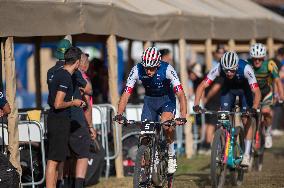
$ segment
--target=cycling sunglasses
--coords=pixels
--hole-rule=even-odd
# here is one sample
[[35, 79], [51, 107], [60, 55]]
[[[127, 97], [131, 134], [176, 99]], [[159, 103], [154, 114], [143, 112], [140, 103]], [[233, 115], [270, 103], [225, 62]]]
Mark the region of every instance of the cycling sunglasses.
[[148, 70], [153, 71], [157, 69], [159, 67], [157, 66], [153, 67], [144, 67], [145, 70]]
[[229, 73], [229, 72], [234, 74], [235, 72], [236, 74], [236, 70], [234, 69], [224, 69], [224, 71], [226, 74]]
[[253, 58], [254, 61], [264, 61], [264, 58]]

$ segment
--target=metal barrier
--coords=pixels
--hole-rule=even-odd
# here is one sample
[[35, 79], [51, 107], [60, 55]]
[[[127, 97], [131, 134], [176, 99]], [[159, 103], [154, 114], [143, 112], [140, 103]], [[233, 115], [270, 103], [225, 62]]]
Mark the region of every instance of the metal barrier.
[[[41, 124], [39, 122], [35, 121], [20, 121], [18, 125], [19, 129], [19, 142], [24, 142], [24, 143], [28, 142], [29, 146], [30, 162], [30, 167], [32, 174], [32, 182], [24, 183], [22, 183], [22, 186], [30, 186], [34, 187], [35, 185], [39, 185], [43, 183], [45, 179], [45, 170], [46, 166], [45, 159], [44, 138], [43, 133], [43, 128]], [[33, 143], [40, 143], [41, 159], [43, 177], [38, 181], [34, 181], [34, 172], [33, 161], [32, 148], [31, 149]]]
[[[108, 104], [99, 104], [98, 106], [102, 109], [103, 113], [103, 124], [105, 124], [108, 132], [112, 133], [113, 125], [114, 123], [116, 126], [116, 123], [112, 121], [112, 117], [110, 112], [113, 111], [113, 114], [116, 114], [116, 110], [112, 105]], [[116, 128], [115, 130], [116, 138], [116, 143], [119, 143], [116, 145], [115, 152], [112, 156], [109, 156], [109, 159], [112, 160], [116, 158], [118, 156], [120, 148], [121, 148], [121, 144], [119, 142], [119, 133]], [[107, 140], [106, 143], [108, 142]]]
[[97, 105], [93, 105], [93, 110], [92, 114], [93, 120], [93, 126], [101, 131], [101, 137], [102, 145], [105, 150], [106, 154], [105, 158], [106, 162], [106, 170], [105, 177], [107, 178], [109, 177], [110, 165], [110, 160], [111, 160], [115, 159], [118, 155], [121, 147], [121, 143], [119, 141], [119, 133], [116, 128], [115, 130], [116, 138], [116, 143], [113, 155], [110, 155], [109, 145], [108, 138], [108, 133], [112, 133], [113, 128], [112, 113], [113, 111], [113, 114], [117, 114], [115, 109], [112, 105], [108, 104], [101, 104]]
[[[19, 137], [19, 141], [20, 145], [23, 144], [28, 144], [29, 150], [29, 166], [31, 173], [31, 182], [29, 182], [21, 183], [21, 186], [30, 186], [34, 187], [43, 183], [45, 179], [45, 170], [46, 166], [45, 159], [45, 152], [44, 143], [43, 128], [42, 124], [36, 121], [19, 121], [18, 125]], [[36, 144], [40, 144], [41, 160], [42, 176], [39, 180], [35, 181], [34, 172], [35, 171], [34, 166], [34, 161], [32, 153], [32, 146]], [[0, 130], [1, 134], [0, 135], [4, 135], [4, 144], [8, 146], [8, 136], [7, 125], [4, 124], [4, 131], [3, 133], [1, 128]], [[23, 113], [22, 113], [18, 115], [23, 115]], [[1, 145], [3, 144], [1, 140]], [[21, 147], [19, 149], [21, 152]]]

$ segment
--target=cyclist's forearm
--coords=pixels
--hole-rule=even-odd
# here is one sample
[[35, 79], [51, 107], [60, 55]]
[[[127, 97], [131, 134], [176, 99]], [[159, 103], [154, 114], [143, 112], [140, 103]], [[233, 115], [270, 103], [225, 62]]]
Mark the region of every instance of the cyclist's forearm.
[[121, 97], [118, 105], [118, 109], [117, 114], [122, 114], [124, 111], [128, 102], [129, 96], [130, 98], [130, 93], [124, 92]]
[[185, 118], [187, 113], [187, 100], [184, 92], [182, 91], [177, 94], [179, 100], [180, 106], [180, 111], [181, 117]]
[[253, 108], [257, 109], [259, 106], [261, 99], [261, 93], [259, 88], [257, 88], [253, 89], [254, 96], [253, 107]]
[[199, 105], [200, 101], [201, 98], [203, 94], [205, 89], [203, 81], [197, 88], [195, 96], [194, 105]]
[[276, 85], [277, 85], [277, 89], [280, 99], [282, 99], [283, 101], [284, 97], [284, 93], [282, 84], [280, 79], [275, 79]]

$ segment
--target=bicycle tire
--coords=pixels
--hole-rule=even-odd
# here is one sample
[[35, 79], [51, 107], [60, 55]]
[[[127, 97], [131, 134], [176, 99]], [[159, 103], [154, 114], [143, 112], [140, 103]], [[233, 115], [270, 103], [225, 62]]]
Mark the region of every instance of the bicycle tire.
[[[133, 182], [133, 188], [138, 188], [143, 187], [145, 186], [140, 186], [141, 167], [141, 161], [146, 151], [147, 153], [148, 151], [147, 155], [148, 155], [146, 160], [149, 159], [150, 164], [148, 166], [150, 169], [151, 159], [151, 155], [150, 151], [151, 151], [149, 147], [144, 145], [142, 145], [138, 148], [135, 163], [134, 171]], [[145, 184], [151, 183], [151, 181], [149, 178], [146, 183], [145, 181]], [[148, 176], [146, 175], [148, 179], [150, 176], [150, 174], [148, 174]], [[146, 168], [145, 172], [147, 170]], [[145, 187], [147, 187], [146, 184]], [[148, 170], [150, 170], [149, 168]], [[151, 173], [150, 171], [149, 173]]]
[[[234, 157], [235, 159], [239, 157], [244, 151], [245, 147], [244, 138], [244, 131], [242, 127], [236, 127], [235, 141], [234, 150]], [[238, 186], [242, 185], [244, 174], [244, 170], [241, 166], [237, 166], [235, 169], [231, 169], [231, 174], [230, 172], [231, 178], [231, 184], [234, 186]], [[239, 146], [241, 150], [240, 152], [239, 150]]]
[[[161, 141], [163, 142], [159, 142], [156, 146], [155, 151], [158, 151], [160, 156], [159, 159], [160, 157], [159, 163], [153, 165], [156, 165], [157, 171], [153, 170], [152, 177], [152, 181], [155, 186], [156, 187], [160, 187], [160, 188], [164, 187], [168, 187], [168, 180], [169, 180], [167, 172], [168, 162], [167, 145], [166, 141]], [[155, 170], [155, 167], [154, 168]]]
[[[227, 169], [226, 164], [223, 164], [222, 161], [225, 145], [225, 131], [220, 128], [218, 129], [217, 129], [214, 135], [211, 152], [211, 169], [210, 167], [211, 175], [211, 179], [212, 187], [217, 188], [222, 188], [224, 185], [226, 177], [226, 173]], [[217, 172], [219, 166], [220, 168], [220, 174], [218, 173]]]
[[[259, 125], [256, 130], [256, 124], [255, 124], [253, 132], [254, 134], [253, 140], [255, 140], [256, 135], [257, 131], [258, 131], [260, 139], [260, 148], [256, 149], [254, 148], [256, 147], [252, 147], [253, 153], [252, 151], [252, 156], [251, 163], [249, 167], [249, 171], [261, 171], [262, 169], [263, 159], [264, 151], [265, 137], [264, 132], [263, 128], [264, 129], [262, 125]], [[257, 121], [255, 120], [252, 122], [256, 123]]]

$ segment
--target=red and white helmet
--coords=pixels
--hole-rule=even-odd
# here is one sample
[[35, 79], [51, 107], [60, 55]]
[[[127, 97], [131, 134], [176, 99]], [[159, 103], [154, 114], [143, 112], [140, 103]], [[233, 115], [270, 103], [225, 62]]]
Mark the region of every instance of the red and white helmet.
[[256, 43], [252, 45], [250, 49], [250, 56], [253, 58], [264, 58], [266, 55], [266, 48], [263, 44], [259, 43]]
[[156, 67], [160, 65], [161, 56], [160, 53], [156, 47], [149, 47], [143, 52], [142, 56], [142, 60], [141, 65], [142, 63], [143, 67]]

